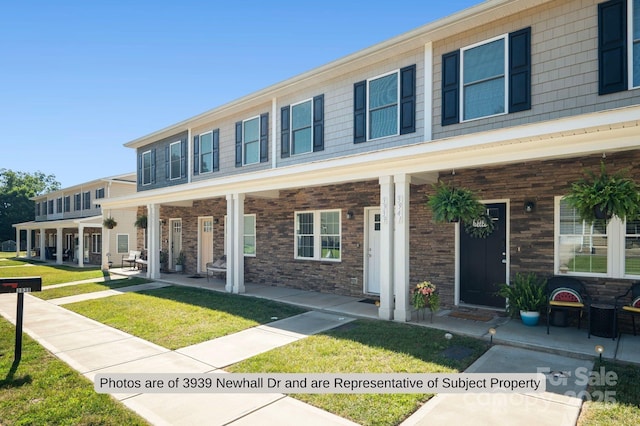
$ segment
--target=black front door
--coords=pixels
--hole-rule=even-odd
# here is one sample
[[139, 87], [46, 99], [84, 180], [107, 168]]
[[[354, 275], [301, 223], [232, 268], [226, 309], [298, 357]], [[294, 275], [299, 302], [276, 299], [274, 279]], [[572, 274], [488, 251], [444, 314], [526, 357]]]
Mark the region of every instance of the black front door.
[[460, 303], [505, 308], [505, 299], [496, 295], [500, 284], [506, 282], [506, 203], [501, 203], [486, 204], [487, 211], [492, 219], [495, 227], [493, 232], [485, 238], [472, 237], [465, 230], [464, 224], [460, 223]]

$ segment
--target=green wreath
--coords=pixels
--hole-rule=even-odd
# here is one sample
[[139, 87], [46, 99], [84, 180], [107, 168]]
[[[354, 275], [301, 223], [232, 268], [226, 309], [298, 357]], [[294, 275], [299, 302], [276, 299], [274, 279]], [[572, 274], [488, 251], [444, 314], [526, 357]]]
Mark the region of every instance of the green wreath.
[[495, 230], [495, 225], [493, 220], [489, 214], [485, 212], [477, 217], [473, 220], [469, 222], [464, 222], [465, 230], [471, 237], [478, 238], [485, 238], [491, 234]]

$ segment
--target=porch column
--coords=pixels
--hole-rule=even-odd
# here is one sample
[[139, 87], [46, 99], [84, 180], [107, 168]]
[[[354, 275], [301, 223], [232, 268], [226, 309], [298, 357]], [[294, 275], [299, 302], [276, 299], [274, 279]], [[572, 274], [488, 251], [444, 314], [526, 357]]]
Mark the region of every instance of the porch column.
[[32, 253], [31, 255], [32, 249], [32, 230], [30, 229], [26, 229], [26, 248], [27, 252], [26, 257], [29, 259], [33, 258], [32, 257]]
[[394, 176], [395, 186], [395, 217], [394, 240], [394, 279], [395, 301], [394, 320], [403, 322], [411, 319], [411, 310], [409, 302], [409, 290], [410, 292], [409, 273], [410, 256], [409, 247], [409, 230], [410, 220], [409, 216], [410, 198], [410, 185], [411, 177], [404, 174]]
[[16, 237], [16, 252], [15, 254], [17, 259], [19, 257], [20, 253], [20, 242], [21, 228], [17, 227], [15, 227]]
[[40, 230], [40, 236], [39, 240], [40, 246], [40, 260], [44, 261], [46, 260], [45, 245], [46, 244], [45, 239], [46, 235], [45, 234], [46, 229], [42, 228]]
[[152, 279], [156, 279], [160, 278], [160, 253], [161, 249], [160, 240], [160, 206], [157, 204], [149, 204], [147, 207], [147, 246], [148, 244], [147, 257], [148, 261], [147, 268], [147, 278]]
[[60, 227], [56, 229], [56, 264], [61, 265], [63, 264], [63, 228]]
[[226, 251], [227, 261], [226, 284], [225, 288], [227, 292], [240, 293], [244, 293], [244, 202], [245, 194], [229, 194], [226, 196], [227, 204], [227, 216], [225, 232], [227, 236], [226, 240], [227, 242]]
[[390, 320], [393, 318], [394, 301], [393, 280], [393, 255], [394, 233], [393, 207], [394, 193], [393, 180], [391, 176], [384, 176], [379, 178], [380, 188], [380, 209], [381, 213], [380, 226], [380, 269], [379, 274], [380, 284], [380, 305], [378, 310], [378, 314], [381, 319]]
[[84, 265], [84, 227], [83, 225], [79, 225], [78, 230], [79, 237], [78, 238], [78, 267], [83, 267]]

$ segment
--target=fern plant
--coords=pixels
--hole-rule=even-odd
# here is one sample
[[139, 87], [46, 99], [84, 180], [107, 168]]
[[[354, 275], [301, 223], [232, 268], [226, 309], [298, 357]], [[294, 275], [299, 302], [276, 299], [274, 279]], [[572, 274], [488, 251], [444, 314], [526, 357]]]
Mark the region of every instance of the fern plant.
[[520, 311], [539, 312], [547, 303], [545, 288], [546, 280], [539, 277], [534, 273], [529, 273], [516, 273], [514, 279], [508, 284], [502, 284], [497, 294], [502, 297], [508, 300], [508, 304], [506, 308], [507, 313], [512, 317], [516, 317]]

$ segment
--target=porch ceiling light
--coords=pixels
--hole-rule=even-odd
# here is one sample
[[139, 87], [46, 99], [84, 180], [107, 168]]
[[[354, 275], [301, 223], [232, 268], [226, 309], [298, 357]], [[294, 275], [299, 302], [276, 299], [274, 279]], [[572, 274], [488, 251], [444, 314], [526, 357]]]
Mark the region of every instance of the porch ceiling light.
[[531, 200], [527, 200], [524, 204], [524, 211], [527, 213], [532, 213], [535, 209], [535, 202]]

